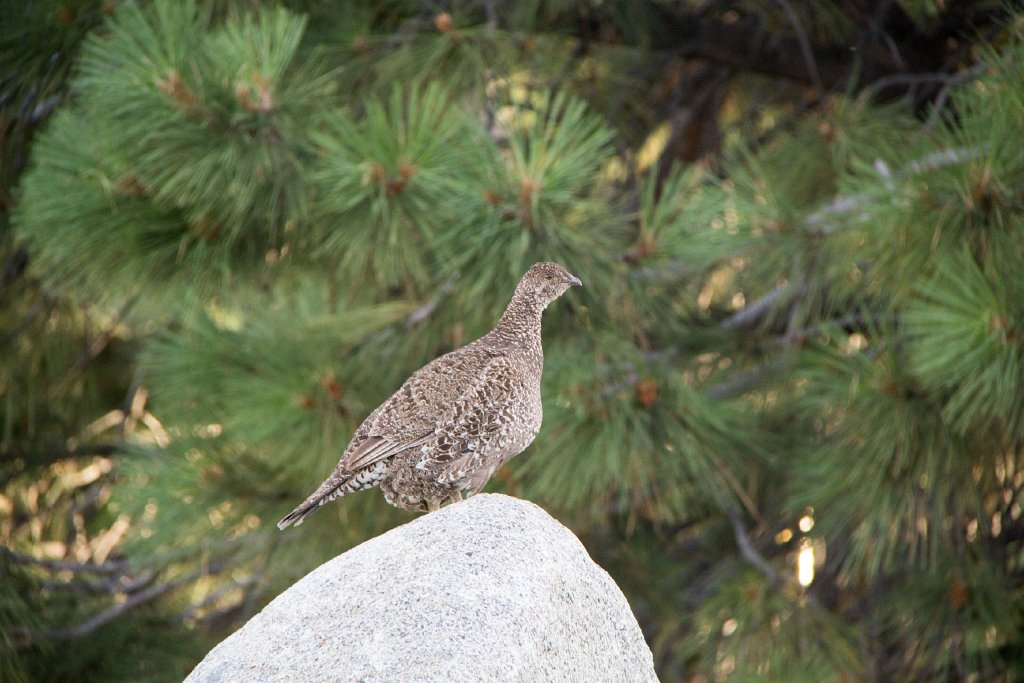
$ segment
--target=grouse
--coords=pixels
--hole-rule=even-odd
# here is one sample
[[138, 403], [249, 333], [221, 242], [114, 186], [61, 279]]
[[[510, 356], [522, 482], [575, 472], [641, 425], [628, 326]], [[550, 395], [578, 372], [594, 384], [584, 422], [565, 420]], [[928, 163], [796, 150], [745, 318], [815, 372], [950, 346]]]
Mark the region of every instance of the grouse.
[[463, 492], [478, 493], [495, 471], [526, 448], [538, 433], [542, 419], [540, 383], [542, 373], [541, 316], [544, 309], [571, 286], [583, 283], [558, 264], [543, 261], [530, 267], [518, 284], [509, 305], [494, 328], [484, 336], [433, 361], [412, 374], [394, 394], [368, 416], [355, 433], [333, 473], [311, 496], [278, 523], [279, 529], [298, 524], [324, 504], [349, 493], [379, 486], [387, 502], [399, 508], [434, 512], [444, 503], [462, 500]]

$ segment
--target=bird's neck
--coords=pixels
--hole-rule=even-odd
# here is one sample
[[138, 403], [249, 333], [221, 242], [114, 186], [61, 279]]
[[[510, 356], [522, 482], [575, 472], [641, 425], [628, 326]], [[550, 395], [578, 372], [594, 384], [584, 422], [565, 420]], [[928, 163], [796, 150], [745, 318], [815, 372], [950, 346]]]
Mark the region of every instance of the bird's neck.
[[506, 343], [521, 347], [525, 350], [540, 352], [541, 326], [541, 318], [544, 308], [536, 299], [516, 296], [511, 301], [495, 327], [490, 334]]

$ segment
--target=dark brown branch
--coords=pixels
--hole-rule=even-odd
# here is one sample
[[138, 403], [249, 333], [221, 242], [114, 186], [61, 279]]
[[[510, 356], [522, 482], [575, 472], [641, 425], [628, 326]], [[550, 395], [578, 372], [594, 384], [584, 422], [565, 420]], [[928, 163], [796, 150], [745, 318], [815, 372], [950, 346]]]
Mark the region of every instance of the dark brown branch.
[[[798, 41], [770, 34], [756, 17], [745, 17], [729, 23], [716, 19], [700, 19], [690, 16], [677, 16], [667, 20], [671, 22], [673, 41], [655, 46], [671, 50], [680, 56], [703, 59], [736, 69], [768, 75], [811, 85], [805, 61]], [[848, 51], [833, 47], [816, 46], [813, 52], [819, 79], [823, 87], [830, 88], [839, 82], [848, 68]]]
[[[179, 615], [180, 621], [185, 621], [196, 619], [199, 612], [221, 600], [226, 594], [233, 590], [244, 590], [260, 582], [263, 578], [258, 575], [252, 575], [243, 579], [231, 581], [219, 587], [210, 593], [198, 603], [190, 606]], [[232, 604], [228, 609], [229, 611], [237, 608], [237, 604]]]
[[[1006, 7], [982, 7], [975, 3], [951, 3], [947, 11], [926, 26], [917, 26], [903, 15], [895, 4], [878, 17], [882, 23], [872, 28], [891, 44], [900, 46], [900, 51], [873, 49], [870, 61], [859, 62], [850, 57], [851, 45], [840, 43], [810, 43], [810, 55], [802, 46], [799, 32], [795, 37], [784, 37], [770, 31], [757, 15], [723, 18], [675, 10], [665, 5], [656, 6], [662, 31], [656, 38], [652, 47], [673, 52], [683, 57], [703, 59], [740, 70], [780, 78], [830, 91], [847, 87], [856, 68], [864, 69], [856, 80], [861, 83], [869, 83], [885, 76], [908, 72], [937, 72], [948, 66], [947, 56], [972, 28], [1000, 25], [1007, 15]], [[873, 20], [859, 12], [852, 20], [862, 22]], [[813, 71], [808, 67], [809, 59], [815, 66]]]
[[726, 85], [733, 74], [731, 69], [719, 67], [704, 66], [694, 70], [689, 77], [683, 79], [674, 87], [670, 107], [670, 133], [657, 163], [659, 188], [671, 172], [674, 158], [689, 162], [697, 161], [720, 148], [720, 135], [717, 126], [721, 104], [725, 97]]
[[820, 75], [809, 38], [794, 10], [789, 0], [774, 0], [782, 8], [794, 30], [807, 69], [808, 75], [819, 97], [823, 96], [824, 90]]
[[122, 561], [97, 564], [89, 563], [81, 563], [70, 561], [41, 559], [22, 554], [7, 548], [0, 548], [1, 553], [17, 564], [39, 566], [52, 571], [64, 571], [85, 572], [105, 574], [123, 574], [128, 568], [128, 563]]
[[431, 316], [440, 304], [454, 291], [455, 283], [459, 276], [459, 273], [454, 273], [431, 299], [408, 315], [405, 321], [406, 328], [412, 328]]
[[15, 646], [21, 649], [30, 647], [37, 643], [44, 641], [61, 642], [85, 637], [129, 611], [159, 598], [204, 576], [218, 573], [225, 567], [221, 564], [201, 567], [181, 577], [162, 583], [154, 584], [136, 592], [128, 594], [126, 599], [113, 605], [84, 621], [71, 626], [34, 632], [22, 628], [16, 631], [17, 640]]
[[[839, 217], [854, 215], [874, 199], [865, 193], [852, 195], [838, 196], [829, 203], [808, 215], [803, 222], [805, 230], [812, 234], [826, 236], [839, 230], [842, 226], [830, 222]], [[910, 162], [899, 172], [894, 174], [886, 170], [887, 175], [891, 178], [900, 179], [977, 159], [987, 151], [987, 145], [940, 150]], [[863, 212], [862, 219], [870, 218], [870, 214]]]
[[99, 456], [110, 456], [117, 452], [121, 445], [117, 443], [105, 443], [103, 444], [89, 444], [81, 445], [76, 448], [67, 450], [59, 449], [44, 451], [32, 451], [28, 452], [12, 450], [2, 454], [5, 460], [12, 462], [17, 459], [23, 461], [17, 466], [11, 466], [9, 475], [14, 476], [29, 469], [44, 467], [63, 460], [81, 458], [89, 458]]
[[738, 373], [725, 380], [710, 387], [706, 392], [708, 398], [714, 400], [724, 400], [738, 396], [754, 389], [764, 380], [765, 376], [781, 371], [787, 364], [781, 360], [776, 360], [769, 363], [764, 363], [744, 372]]
[[973, 79], [982, 74], [988, 66], [984, 64], [978, 64], [959, 73], [934, 72], [930, 73], [905, 73], [888, 75], [878, 79], [866, 85], [859, 95], [860, 99], [872, 99], [880, 92], [889, 87], [925, 84], [941, 84], [944, 89]]
[[18, 279], [28, 266], [28, 252], [24, 247], [19, 245], [13, 251], [5, 263], [3, 268], [0, 272], [0, 288], [5, 288]]
[[126, 575], [119, 576], [103, 581], [85, 581], [81, 580], [63, 581], [44, 580], [39, 585], [45, 589], [66, 591], [97, 595], [111, 595], [137, 592], [152, 583], [156, 577], [156, 573], [151, 570], [143, 570], [137, 577], [131, 578]]
[[23, 333], [43, 311], [49, 312], [52, 309], [53, 301], [43, 294], [40, 295], [32, 307], [13, 328], [9, 328], [4, 335], [0, 335], [0, 346], [4, 346], [13, 341]]
[[114, 605], [85, 621], [69, 627], [59, 628], [32, 634], [26, 634], [26, 645], [43, 640], [60, 642], [80, 638], [88, 635], [130, 610], [138, 606], [154, 600], [181, 586], [191, 582], [203, 575], [204, 571], [196, 570], [190, 574], [176, 580], [160, 584], [155, 584], [143, 590], [131, 595], [125, 600]]
[[106, 348], [115, 335], [118, 327], [123, 321], [136, 301], [131, 300], [122, 306], [115, 316], [109, 327], [96, 337], [89, 346], [76, 360], [68, 370], [58, 386], [63, 386], [64, 382], [77, 376]]
[[772, 583], [778, 583], [779, 575], [776, 569], [753, 547], [738, 509], [730, 508], [727, 513], [732, 525], [736, 542], [741, 554], [747, 562], [757, 569]]
[[727, 330], [747, 329], [757, 326], [767, 313], [783, 298], [799, 298], [806, 290], [806, 283], [795, 284], [787, 282], [778, 286], [760, 298], [736, 312], [721, 323], [722, 329]]

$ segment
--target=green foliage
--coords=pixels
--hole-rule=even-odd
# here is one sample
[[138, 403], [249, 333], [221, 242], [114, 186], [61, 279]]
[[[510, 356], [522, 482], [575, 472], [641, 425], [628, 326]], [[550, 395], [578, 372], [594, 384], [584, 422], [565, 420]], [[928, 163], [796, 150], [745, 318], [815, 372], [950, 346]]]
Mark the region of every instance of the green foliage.
[[[330, 80], [309, 64], [298, 66], [294, 61], [305, 21], [282, 10], [247, 16], [206, 31], [208, 22], [200, 18], [194, 2], [155, 4], [153, 13], [126, 9], [110, 26], [111, 34], [90, 40], [83, 53], [80, 84], [90, 101], [104, 103], [96, 107], [120, 133], [119, 156], [130, 163], [128, 181], [156, 204], [181, 208], [194, 229], [205, 231], [195, 237], [228, 249], [263, 249], [281, 242], [288, 222], [303, 219], [306, 200], [301, 188], [303, 164], [309, 153], [308, 133], [331, 93]], [[118, 94], [114, 107], [108, 106], [114, 92]]]
[[[39, 0], [31, 2], [6, 2], [0, 5], [0, 133], [4, 143], [0, 149], [0, 209], [6, 209], [11, 203], [10, 193], [26, 163], [32, 135], [48, 113], [64, 101], [67, 93], [67, 78], [81, 42], [89, 32], [102, 22], [112, 7], [103, 0], [84, 0], [70, 4], [59, 0]], [[8, 227], [0, 223], [0, 237]], [[20, 115], [12, 113], [16, 108]]]
[[308, 469], [289, 469], [288, 475], [314, 470], [325, 455], [342, 450], [358, 416], [366, 414], [381, 395], [376, 387], [369, 396], [360, 396], [356, 382], [349, 386], [346, 378], [360, 374], [355, 353], [358, 345], [408, 315], [410, 306], [397, 302], [359, 308], [347, 305], [326, 288], [302, 282], [295, 292], [250, 300], [230, 310], [216, 308], [185, 323], [182, 328], [162, 334], [149, 345], [141, 361], [152, 382], [161, 387], [158, 401], [173, 407], [182, 420], [181, 428], [192, 423], [193, 436], [215, 436], [245, 451], [247, 460], [267, 458], [266, 468], [284, 462], [307, 462]]
[[[38, 248], [42, 271], [61, 280], [51, 284], [93, 299], [141, 299], [155, 308], [188, 299], [196, 287], [206, 286], [206, 296], [230, 278], [254, 273], [269, 256], [300, 246], [296, 233], [307, 213], [305, 166], [313, 154], [309, 136], [328, 106], [332, 85], [328, 75], [309, 64], [293, 64], [304, 22], [282, 10], [251, 15], [217, 26], [193, 2], [156, 4], [152, 10], [129, 7], [117, 14], [105, 33], [93, 36], [84, 47], [76, 84], [84, 93], [71, 109], [62, 112], [39, 141], [34, 170], [26, 179], [18, 221], [19, 235]], [[141, 260], [126, 257], [135, 253], [147, 255]]]
[[[808, 604], [795, 595], [787, 595], [766, 583], [765, 578], [752, 569], [739, 570], [722, 584], [721, 589], [697, 611], [694, 627], [698, 634], [692, 656], [704, 660], [704, 668], [743, 680], [770, 681], [781, 679], [806, 682], [845, 679], [865, 680], [867, 676], [853, 632], [840, 620], [813, 604]], [[801, 662], [799, 668], [791, 665], [796, 659]], [[743, 610], [737, 610], [736, 605], [743, 605]]]
[[560, 262], [573, 272], [587, 273], [588, 286], [605, 293], [613, 288], [609, 266], [624, 238], [614, 220], [613, 207], [599, 196], [607, 187], [599, 174], [611, 155], [611, 130], [581, 102], [561, 95], [539, 98], [503, 108], [506, 143], [490, 150], [490, 161], [474, 195], [480, 199], [474, 212], [459, 224], [460, 230], [447, 244], [448, 258], [462, 273], [467, 298], [489, 302], [492, 308], [504, 303], [492, 298], [494, 290], [487, 280], [496, 277], [506, 284], [505, 293], [531, 264], [541, 259]]
[[411, 283], [425, 291], [440, 264], [432, 256], [461, 215], [467, 214], [472, 198], [466, 196], [465, 186], [479, 170], [482, 162], [473, 159], [474, 150], [480, 149], [473, 130], [442, 88], [435, 83], [419, 92], [395, 88], [386, 101], [375, 97], [366, 101], [358, 121], [344, 115], [336, 116], [318, 138], [321, 163], [315, 178], [323, 198], [319, 241], [324, 255], [339, 262], [339, 277], [348, 282], [376, 281], [381, 289]]
[[664, 361], [646, 360], [641, 350], [610, 335], [597, 335], [549, 350], [545, 377], [554, 399], [547, 406], [544, 432], [523, 467], [527, 495], [567, 514], [581, 513], [593, 523], [600, 523], [610, 510], [635, 511], [660, 522], [672, 523], [741, 505], [750, 471], [746, 466], [764, 456], [758, 444], [742, 440], [751, 431], [742, 407], [708, 402]]
[[1019, 273], [1024, 261], [1004, 253], [985, 263], [986, 273], [966, 251], [960, 257], [942, 260], [934, 277], [922, 283], [919, 296], [907, 312], [907, 333], [911, 340], [910, 350], [914, 370], [926, 388], [944, 397], [943, 418], [957, 433], [988, 432], [1003, 435], [1011, 443], [1019, 443], [1024, 435], [1024, 400], [1019, 383], [1024, 374], [1024, 346], [1021, 332], [1024, 328], [1024, 291]]
[[[1019, 672], [1019, 660], [1001, 636], [1013, 630], [1023, 614], [1019, 591], [1005, 584], [1005, 578], [987, 562], [968, 553], [967, 557], [957, 557], [957, 563], [899, 578], [894, 589], [907, 596], [910, 609], [889, 603], [879, 610], [879, 630], [886, 641], [901, 643], [911, 654], [906, 665], [907, 675], [923, 679], [958, 679], [964, 670], [977, 671], [982, 678], [1014, 680]], [[950, 642], [950, 646], [927, 656], [915, 645], [920, 642]], [[909, 624], [918, 624], [912, 639], [908, 637]], [[957, 634], [957, 639], [950, 641], [950, 634]]]
[[[843, 569], [862, 580], [903, 567], [934, 566], [947, 542], [949, 510], [980, 513], [980, 493], [970, 472], [982, 462], [960, 456], [981, 440], [960, 437], [943, 421], [940, 407], [932, 396], [921, 391], [896, 352], [879, 348], [874, 359], [868, 354], [848, 354], [822, 347], [819, 359], [812, 352], [805, 355], [806, 392], [799, 398], [804, 405], [830, 405], [833, 411], [820, 417], [817, 429], [826, 439], [815, 443], [794, 476], [793, 507], [814, 507], [816, 520], [826, 532], [846, 537]], [[835, 471], [834, 459], [844, 463], [842, 472]], [[865, 492], [855, 499], [849, 496], [851, 489]], [[818, 391], [836, 392], [822, 397]]]
[[[31, 680], [19, 661], [12, 654], [18, 644], [17, 628], [39, 629], [43, 624], [41, 617], [42, 601], [38, 599], [38, 588], [24, 570], [12, 561], [11, 557], [5, 553], [0, 556], [0, 618], [0, 653], [5, 654], [0, 660], [0, 671], [4, 680], [19, 683]], [[52, 654], [53, 646], [48, 643], [41, 648], [46, 655]]]

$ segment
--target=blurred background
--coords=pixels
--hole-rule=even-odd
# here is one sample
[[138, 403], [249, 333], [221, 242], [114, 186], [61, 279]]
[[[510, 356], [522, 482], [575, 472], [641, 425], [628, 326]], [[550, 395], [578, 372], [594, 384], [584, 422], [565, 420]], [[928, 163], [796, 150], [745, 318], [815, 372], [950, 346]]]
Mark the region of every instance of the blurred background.
[[355, 426], [416, 367], [490, 329], [524, 269], [537, 260], [557, 260], [584, 281], [545, 314], [544, 428], [532, 447], [495, 476], [488, 488], [537, 502], [573, 530], [629, 597], [665, 681], [1020, 681], [1024, 671], [1024, 16], [1009, 3], [936, 0], [591, 0], [582, 2], [242, 0], [3, 0], [0, 11], [0, 675], [3, 681], [179, 681], [210, 648], [302, 575], [353, 545], [413, 518], [373, 492], [346, 497], [286, 534], [273, 525], [331, 471]]

